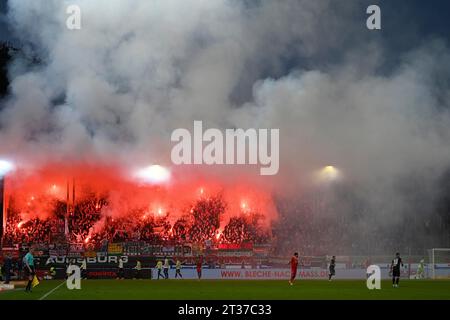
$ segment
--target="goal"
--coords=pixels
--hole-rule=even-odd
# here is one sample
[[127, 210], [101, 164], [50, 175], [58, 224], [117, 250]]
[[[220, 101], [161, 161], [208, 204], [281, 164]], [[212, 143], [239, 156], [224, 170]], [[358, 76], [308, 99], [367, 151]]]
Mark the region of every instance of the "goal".
[[446, 279], [450, 278], [450, 248], [434, 248], [429, 250], [429, 255], [428, 274], [430, 278], [435, 279], [441, 279], [445, 278]]

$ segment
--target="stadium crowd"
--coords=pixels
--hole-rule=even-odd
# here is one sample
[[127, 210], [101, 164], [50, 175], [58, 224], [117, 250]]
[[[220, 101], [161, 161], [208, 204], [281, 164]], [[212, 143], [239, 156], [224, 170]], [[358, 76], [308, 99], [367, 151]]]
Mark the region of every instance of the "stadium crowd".
[[68, 210], [67, 221], [67, 230], [55, 227], [58, 225], [65, 225], [65, 218], [66, 206], [56, 205], [53, 213], [46, 220], [34, 219], [23, 222], [19, 211], [10, 210], [4, 237], [4, 244], [53, 243], [59, 240], [58, 233], [68, 232], [65, 236], [65, 241], [73, 243], [82, 243], [94, 245], [103, 245], [108, 242], [113, 243], [131, 241], [143, 241], [155, 244], [203, 243], [208, 240], [217, 243], [230, 243], [237, 244], [249, 242], [254, 243], [268, 243], [270, 239], [269, 233], [260, 226], [259, 220], [263, 216], [256, 213], [248, 215], [231, 218], [222, 231], [220, 231], [221, 219], [226, 209], [226, 202], [219, 196], [199, 200], [180, 218], [171, 225], [169, 212], [161, 213], [150, 213], [144, 208], [136, 208], [127, 214], [116, 217], [102, 215], [102, 210], [109, 205], [107, 199], [89, 198], [78, 201], [72, 210]]
[[[211, 242], [217, 244], [270, 244], [273, 251], [280, 255], [291, 255], [293, 248], [305, 255], [347, 254], [363, 255], [369, 252], [382, 254], [384, 249], [390, 247], [392, 243], [396, 243], [398, 248], [405, 252], [411, 247], [421, 248], [419, 239], [404, 236], [400, 229], [394, 229], [390, 232], [377, 230], [378, 224], [358, 224], [358, 219], [353, 216], [339, 216], [331, 214], [322, 214], [308, 202], [296, 203], [280, 202], [278, 209], [279, 215], [277, 220], [273, 222], [270, 228], [264, 228], [261, 223], [262, 215], [256, 212], [250, 213], [238, 212], [227, 221], [223, 221], [227, 205], [221, 196], [199, 199], [174, 221], [169, 212], [149, 212], [147, 208], [134, 208], [131, 212], [118, 216], [109, 216], [104, 214], [104, 210], [108, 208], [108, 199], [94, 196], [77, 200], [75, 207], [67, 209], [66, 203], [60, 202], [55, 203], [53, 212], [47, 220], [35, 218], [23, 221], [19, 211], [10, 208], [2, 245], [37, 243], [56, 243], [60, 241], [103, 247], [110, 243], [142, 241], [152, 244], [170, 245], [174, 244]], [[66, 211], [69, 213], [65, 222]], [[407, 224], [403, 228], [411, 228]]]
[[49, 243], [51, 239], [50, 234], [51, 236], [52, 224], [49, 220], [42, 221], [36, 218], [23, 223], [19, 217], [15, 216], [9, 219], [5, 229], [5, 234], [3, 240], [4, 245], [8, 245], [26, 243]]

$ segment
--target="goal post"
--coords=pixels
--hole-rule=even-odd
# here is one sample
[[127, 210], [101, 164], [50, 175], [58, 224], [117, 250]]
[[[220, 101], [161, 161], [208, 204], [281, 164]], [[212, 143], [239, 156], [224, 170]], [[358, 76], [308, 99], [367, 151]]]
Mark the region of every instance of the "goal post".
[[446, 278], [446, 279], [450, 278], [450, 248], [434, 248], [429, 250], [429, 255], [428, 274], [431, 279], [441, 279]]

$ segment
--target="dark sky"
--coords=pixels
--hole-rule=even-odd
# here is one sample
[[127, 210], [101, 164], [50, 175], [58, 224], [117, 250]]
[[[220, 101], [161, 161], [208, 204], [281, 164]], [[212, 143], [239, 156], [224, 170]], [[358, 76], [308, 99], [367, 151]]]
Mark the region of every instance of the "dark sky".
[[7, 27], [6, 24], [5, 20], [6, 6], [7, 0], [0, 0], [0, 41], [5, 41], [3, 40], [8, 39], [8, 32], [6, 32]]
[[433, 0], [429, 1], [413, 0], [386, 0], [378, 1], [364, 0], [363, 3], [378, 3], [382, 10], [382, 15], [383, 29], [382, 36], [388, 41], [391, 46], [401, 49], [409, 49], [425, 38], [432, 37], [430, 36], [444, 38], [448, 41], [450, 40], [450, 19], [448, 19], [450, 12], [450, 1], [444, 0]]
[[[384, 38], [389, 46], [396, 50], [406, 50], [414, 46], [424, 38], [432, 36], [436, 36], [450, 40], [450, 19], [448, 19], [450, 12], [450, 1], [444, 0], [432, 0], [428, 1], [418, 0], [345, 0], [355, 2], [356, 6], [361, 8], [361, 12], [364, 12], [366, 7], [372, 4], [376, 4], [380, 6], [382, 10], [382, 14], [383, 32], [379, 35]], [[11, 39], [6, 24], [4, 15], [7, 9], [7, 0], [0, 0], [0, 40]], [[355, 20], [366, 19], [364, 15], [355, 15]], [[339, 0], [336, 0], [336, 5], [339, 5]], [[360, 10], [354, 10], [356, 14]], [[321, 0], [311, 0], [315, 2]]]

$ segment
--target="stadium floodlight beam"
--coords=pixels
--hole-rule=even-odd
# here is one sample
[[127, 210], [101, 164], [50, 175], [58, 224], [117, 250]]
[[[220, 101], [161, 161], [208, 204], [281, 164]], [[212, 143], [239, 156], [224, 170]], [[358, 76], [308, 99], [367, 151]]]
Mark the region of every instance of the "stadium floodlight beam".
[[158, 165], [151, 165], [151, 166], [141, 169], [136, 172], [136, 177], [140, 180], [146, 183], [155, 184], [160, 184], [165, 183], [169, 181], [171, 176], [170, 171], [166, 168], [162, 166]]
[[9, 161], [5, 160], [0, 160], [0, 178], [4, 177], [5, 175], [14, 170], [15, 167], [13, 163]]
[[338, 170], [336, 169], [337, 168], [331, 165], [329, 165], [323, 168], [323, 172], [331, 175], [335, 175], [336, 174]]
[[319, 174], [321, 179], [323, 180], [330, 181], [334, 181], [340, 178], [342, 174], [341, 175], [341, 171], [334, 166], [330, 165], [326, 166], [321, 169]]

